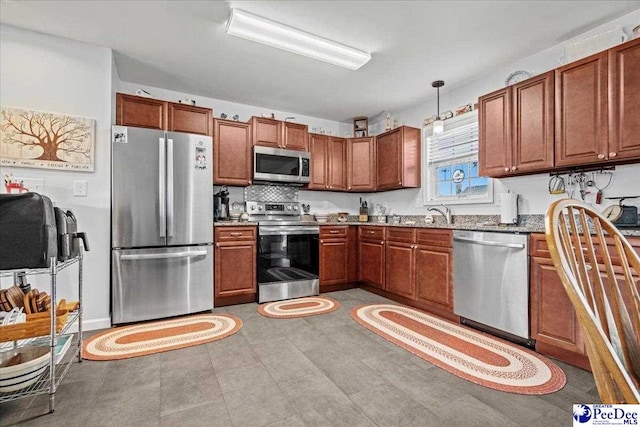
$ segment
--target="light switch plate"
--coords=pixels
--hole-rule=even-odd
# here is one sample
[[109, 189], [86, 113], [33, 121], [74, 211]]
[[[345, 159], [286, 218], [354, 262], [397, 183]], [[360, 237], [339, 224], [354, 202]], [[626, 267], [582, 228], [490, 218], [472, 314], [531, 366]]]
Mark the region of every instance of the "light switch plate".
[[86, 180], [74, 180], [73, 196], [76, 197], [87, 197], [88, 189], [87, 191], [88, 183]]

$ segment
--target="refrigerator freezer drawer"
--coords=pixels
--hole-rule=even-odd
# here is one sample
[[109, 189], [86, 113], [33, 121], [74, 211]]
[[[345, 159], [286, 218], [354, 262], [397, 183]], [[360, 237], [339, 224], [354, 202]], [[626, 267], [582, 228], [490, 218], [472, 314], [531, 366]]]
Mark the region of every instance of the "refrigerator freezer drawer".
[[213, 309], [213, 246], [186, 246], [180, 247], [145, 249], [112, 250], [112, 324], [119, 324], [168, 317]]

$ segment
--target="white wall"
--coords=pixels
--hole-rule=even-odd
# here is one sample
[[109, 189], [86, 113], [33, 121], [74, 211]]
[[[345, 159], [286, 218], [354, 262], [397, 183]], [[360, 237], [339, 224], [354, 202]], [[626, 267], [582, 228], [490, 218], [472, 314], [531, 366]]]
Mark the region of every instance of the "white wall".
[[[542, 73], [560, 66], [558, 59], [562, 56], [564, 46], [569, 40], [516, 62], [480, 75], [473, 81], [457, 89], [451, 90], [441, 90], [440, 103], [440, 111], [455, 110], [456, 107], [470, 103], [476, 103], [478, 97], [503, 87], [505, 78], [514, 70], [526, 70], [534, 75]], [[452, 213], [457, 214], [499, 214], [499, 193], [509, 190], [521, 195], [519, 207], [521, 214], [543, 214], [550, 203], [561, 196], [548, 195], [549, 174], [536, 175], [495, 180], [495, 192], [494, 203], [487, 205], [452, 205]], [[400, 190], [392, 192], [378, 193], [368, 197], [375, 202], [386, 202], [396, 213], [413, 214], [423, 214], [427, 208], [422, 206], [420, 190]], [[606, 190], [605, 196], [640, 195], [640, 192], [633, 190], [640, 175], [640, 165], [617, 166], [612, 186]], [[399, 123], [421, 128], [424, 119], [436, 113], [435, 88], [434, 96], [420, 105], [401, 112], [391, 112], [391, 118], [397, 117]], [[613, 28], [619, 24], [629, 36], [632, 29], [640, 23], [640, 9], [576, 37], [578, 39]], [[371, 126], [377, 129], [384, 129], [383, 117]], [[640, 199], [626, 200], [624, 204], [634, 204], [640, 206]], [[447, 81], [447, 76], [439, 76], [448, 84], [456, 83]], [[604, 201], [601, 206], [607, 206], [612, 201]], [[587, 197], [588, 202], [593, 201], [593, 194]]]
[[[91, 248], [85, 259], [85, 327], [96, 329], [110, 326], [109, 305], [110, 207], [110, 142], [111, 106], [111, 68], [112, 54], [110, 49], [27, 31], [0, 24], [0, 105], [9, 106], [88, 117], [96, 119], [96, 138], [95, 169], [94, 173], [56, 171], [41, 169], [3, 167], [1, 173], [12, 173], [14, 177], [44, 179], [43, 194], [49, 196], [58, 206], [73, 210], [79, 221], [79, 230], [87, 232]], [[60, 273], [58, 296], [70, 299], [77, 299], [76, 284], [77, 267], [72, 267]], [[72, 197], [73, 180], [86, 180], [88, 184], [88, 197]], [[47, 290], [46, 277], [38, 277], [38, 281], [31, 281], [40, 289]]]

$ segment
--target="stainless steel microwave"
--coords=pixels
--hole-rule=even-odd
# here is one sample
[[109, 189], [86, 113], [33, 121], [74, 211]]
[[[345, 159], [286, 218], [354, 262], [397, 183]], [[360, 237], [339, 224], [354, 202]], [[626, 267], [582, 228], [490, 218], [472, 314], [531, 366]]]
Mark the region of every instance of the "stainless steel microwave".
[[264, 181], [294, 183], [300, 183], [302, 184], [310, 182], [310, 153], [307, 152], [259, 146], [254, 146], [254, 164], [253, 179], [256, 181]]

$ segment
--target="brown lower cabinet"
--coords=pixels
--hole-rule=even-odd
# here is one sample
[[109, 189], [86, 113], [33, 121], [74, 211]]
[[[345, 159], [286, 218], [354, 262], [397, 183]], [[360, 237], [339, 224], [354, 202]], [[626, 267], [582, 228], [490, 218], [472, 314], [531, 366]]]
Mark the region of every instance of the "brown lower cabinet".
[[234, 227], [225, 226], [223, 227], [214, 227], [214, 306], [220, 306], [245, 302], [255, 301], [257, 287], [256, 268], [257, 227], [253, 226], [242, 226]]
[[359, 278], [363, 285], [372, 287], [374, 291], [405, 304], [429, 311], [452, 320], [458, 320], [453, 311], [453, 286], [452, 275], [453, 265], [452, 232], [447, 229], [426, 229], [406, 227], [392, 227], [360, 226]]
[[[575, 312], [551, 259], [544, 234], [533, 233], [530, 238], [530, 319], [531, 337], [536, 340], [536, 351], [551, 356], [568, 363], [586, 369], [590, 369], [582, 334]], [[629, 237], [628, 241], [637, 253], [640, 253], [640, 238]], [[617, 259], [612, 259], [614, 266], [619, 266], [621, 262]], [[596, 254], [602, 253], [597, 247]], [[608, 241], [608, 245], [614, 244]]]
[[385, 227], [365, 226], [360, 226], [359, 229], [359, 281], [379, 289], [385, 289]]
[[321, 292], [327, 292], [347, 288], [349, 283], [353, 283], [357, 280], [356, 267], [356, 258], [357, 248], [355, 236], [356, 232], [355, 227], [347, 226], [320, 226], [319, 284]]

